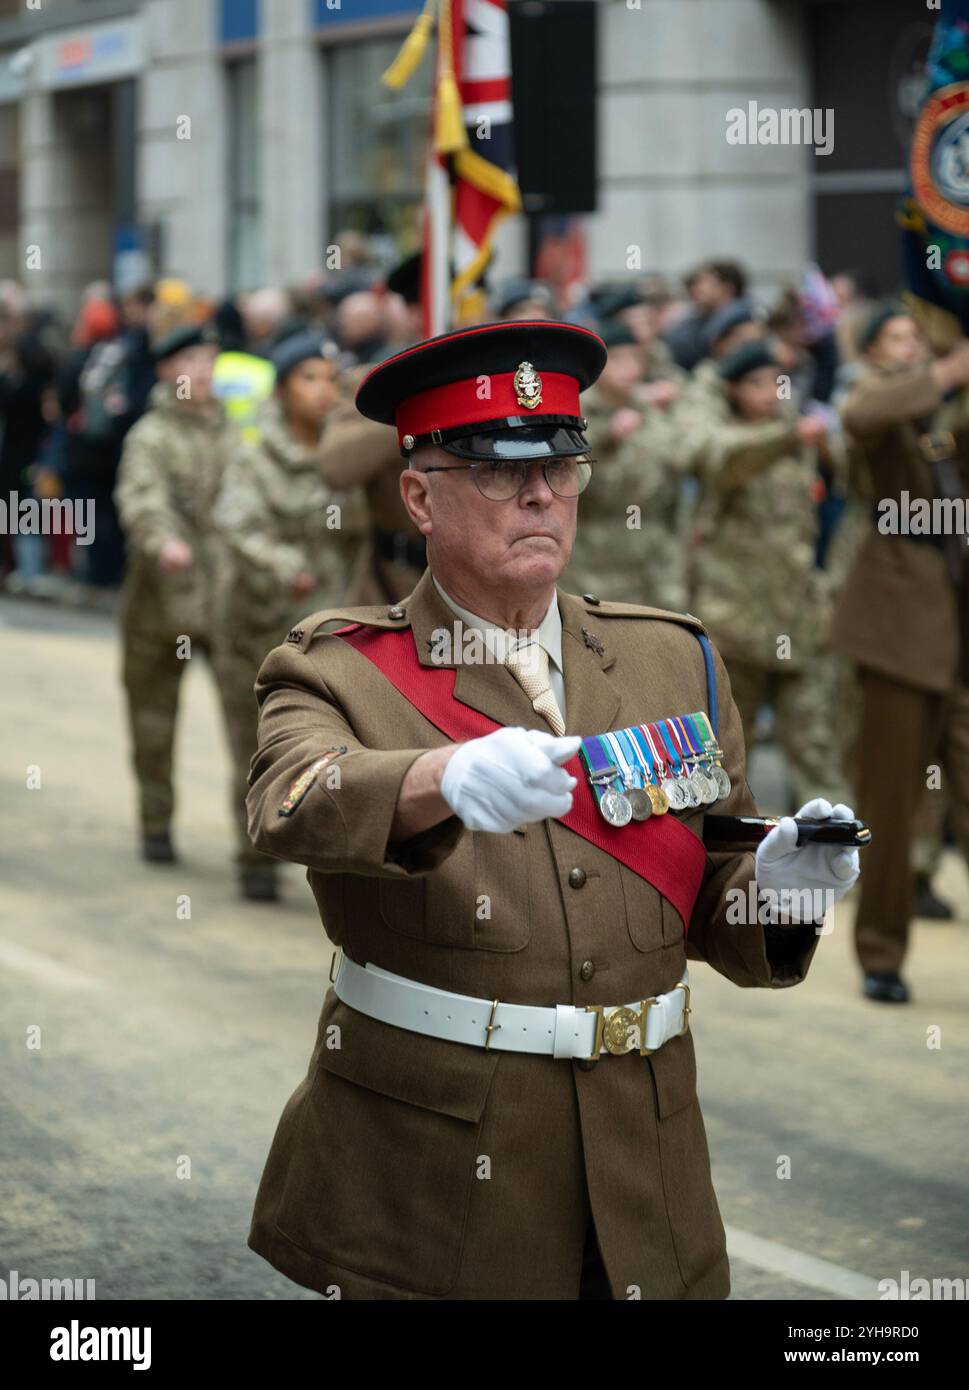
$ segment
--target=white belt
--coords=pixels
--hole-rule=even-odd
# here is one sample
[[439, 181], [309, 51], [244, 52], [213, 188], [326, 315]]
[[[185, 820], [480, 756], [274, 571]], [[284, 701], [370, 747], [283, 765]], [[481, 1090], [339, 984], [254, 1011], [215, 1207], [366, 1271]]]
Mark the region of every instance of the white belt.
[[349, 1006], [370, 1017], [401, 1028], [445, 1040], [502, 1050], [598, 1061], [603, 1047], [615, 1056], [636, 1050], [643, 1056], [654, 1052], [666, 1041], [689, 1030], [690, 994], [687, 969], [672, 992], [623, 1006], [529, 1006], [482, 999], [441, 990], [392, 973], [368, 963], [364, 968], [343, 954], [333, 985], [337, 996]]

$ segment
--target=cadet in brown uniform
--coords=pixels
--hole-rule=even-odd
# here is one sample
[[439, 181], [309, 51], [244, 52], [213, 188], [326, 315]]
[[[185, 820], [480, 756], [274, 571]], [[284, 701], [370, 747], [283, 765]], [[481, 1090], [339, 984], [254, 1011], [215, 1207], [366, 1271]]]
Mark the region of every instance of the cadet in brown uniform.
[[840, 409], [846, 431], [864, 453], [875, 522], [839, 595], [832, 631], [832, 643], [854, 660], [860, 670], [863, 704], [858, 753], [858, 802], [874, 836], [856, 921], [855, 942], [867, 997], [884, 1002], [907, 1002], [910, 996], [900, 972], [905, 957], [912, 906], [911, 844], [916, 814], [927, 787], [928, 767], [941, 761], [946, 774], [953, 827], [963, 852], [969, 856], [969, 686], [966, 667], [966, 539], [958, 535], [901, 533], [891, 514], [953, 494], [969, 496], [969, 342], [962, 341], [948, 356], [928, 362], [913, 320], [898, 306], [877, 311], [863, 337], [869, 368]]
[[[754, 855], [704, 853], [701, 810], [655, 816], [626, 834], [603, 820], [575, 757], [580, 737], [719, 704], [723, 761], [731, 783], [717, 809], [750, 813], [741, 728], [722, 661], [712, 652], [709, 686], [695, 619], [558, 589], [576, 528], [576, 499], [589, 475], [579, 396], [601, 370], [605, 350], [597, 335], [567, 324], [522, 322], [474, 327], [420, 344], [373, 369], [358, 394], [359, 409], [396, 429], [407, 461], [400, 483], [410, 514], [428, 540], [429, 568], [404, 604], [314, 613], [267, 660], [259, 673], [260, 740], [251, 775], [250, 828], [258, 848], [305, 865], [328, 933], [344, 954], [326, 997], [308, 1073], [285, 1107], [259, 1188], [249, 1245], [300, 1284], [358, 1299], [725, 1298], [730, 1288], [724, 1233], [712, 1184], [686, 1005], [688, 959], [705, 961], [741, 986], [789, 987], [803, 978], [819, 939], [810, 921], [771, 926], [731, 920], [731, 888], [745, 895], [755, 876]], [[857, 853], [796, 846], [790, 820], [761, 842], [755, 863], [759, 887], [847, 889], [857, 873]]]

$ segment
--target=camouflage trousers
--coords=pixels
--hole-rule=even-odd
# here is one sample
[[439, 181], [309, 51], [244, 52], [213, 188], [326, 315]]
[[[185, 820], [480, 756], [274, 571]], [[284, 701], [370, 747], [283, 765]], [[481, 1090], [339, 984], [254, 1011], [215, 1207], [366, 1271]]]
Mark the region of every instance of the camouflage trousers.
[[727, 658], [726, 663], [733, 695], [742, 719], [748, 752], [753, 745], [755, 720], [759, 709], [767, 703], [773, 708], [777, 741], [785, 757], [796, 809], [815, 797], [823, 797], [833, 803], [850, 801], [850, 790], [843, 773], [842, 749], [836, 734], [839, 666], [825, 653], [820, 653], [800, 672], [776, 671]]
[[[175, 806], [173, 779], [173, 755], [180, 683], [187, 662], [178, 655], [175, 636], [147, 631], [135, 621], [123, 628], [123, 682], [126, 690], [134, 769], [138, 787], [140, 821], [143, 834], [163, 834], [169, 832]], [[236, 840], [235, 861], [240, 870], [256, 867], [274, 868], [275, 861], [254, 849], [248, 835], [245, 803], [249, 764], [255, 748], [257, 712], [253, 689], [257, 661], [245, 689], [246, 672], [232, 655], [213, 648], [205, 638], [192, 637], [191, 654], [203, 653], [213, 673], [223, 714], [232, 766], [230, 797]]]

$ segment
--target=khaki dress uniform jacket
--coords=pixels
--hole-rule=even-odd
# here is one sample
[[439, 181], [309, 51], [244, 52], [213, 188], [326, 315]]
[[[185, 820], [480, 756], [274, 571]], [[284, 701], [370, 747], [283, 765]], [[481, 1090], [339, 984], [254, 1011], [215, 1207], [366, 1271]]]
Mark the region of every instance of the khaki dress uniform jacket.
[[[729, 1292], [728, 1262], [697, 1094], [693, 1037], [687, 1031], [650, 1054], [604, 1055], [595, 1063], [488, 1050], [399, 1029], [347, 1008], [330, 989], [325, 997], [309, 1069], [283, 1110], [257, 1195], [248, 1244], [291, 1279], [332, 1296], [378, 1299], [573, 1299], [591, 1215], [614, 1298], [720, 1299]], [[554, 819], [505, 835], [470, 832], [455, 816], [401, 844], [387, 843], [402, 780], [421, 752], [448, 742], [367, 660], [323, 626], [351, 622], [400, 631], [430, 669], [432, 634], [454, 620], [427, 571], [402, 607], [333, 610], [311, 615], [267, 658], [259, 674], [260, 738], [250, 777], [250, 833], [260, 850], [304, 864], [329, 937], [360, 965], [370, 963], [436, 987], [486, 999], [540, 1005], [630, 1002], [674, 989], [688, 960], [705, 962], [742, 987], [786, 987], [802, 981], [819, 939], [813, 926], [789, 929], [771, 943], [763, 926], [733, 924], [726, 894], [749, 885], [755, 864], [751, 853], [709, 855], [687, 940], [680, 916], [649, 883]], [[706, 707], [706, 683], [695, 618], [557, 591], [562, 618], [567, 733], [592, 733]], [[499, 723], [548, 730], [506, 667], [459, 664], [453, 696]], [[743, 738], [723, 662], [715, 657], [721, 741], [734, 790], [715, 810], [733, 815], [756, 811], [745, 777]], [[290, 815], [278, 814], [293, 782], [330, 750], [338, 750]], [[699, 808], [684, 823], [700, 835], [704, 812]]]

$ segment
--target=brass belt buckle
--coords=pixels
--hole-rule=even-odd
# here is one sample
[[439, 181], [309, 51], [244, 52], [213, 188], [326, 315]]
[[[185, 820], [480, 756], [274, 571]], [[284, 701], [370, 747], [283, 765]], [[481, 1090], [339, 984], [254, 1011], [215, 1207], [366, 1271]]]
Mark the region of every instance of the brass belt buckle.
[[[580, 1060], [599, 1061], [603, 1046], [611, 1055], [624, 1055], [635, 1050], [642, 1056], [652, 1055], [658, 1049], [646, 1047], [648, 1014], [649, 1008], [659, 1002], [656, 996], [640, 1000], [638, 1011], [628, 1006], [607, 1007], [595, 1004], [585, 1006], [585, 1012], [594, 1012], [597, 1016], [593, 1051], [589, 1057]], [[683, 1011], [684, 1020], [683, 1027], [675, 1036], [684, 1036], [689, 1030], [691, 987], [680, 981], [674, 988], [684, 990], [686, 996]]]
[[645, 1049], [645, 1027], [648, 1008], [657, 1001], [653, 998], [640, 1001], [639, 1011], [626, 1005], [607, 1008], [601, 1005], [587, 1005], [585, 1011], [595, 1013], [597, 1017], [593, 1051], [589, 1057], [581, 1060], [599, 1061], [603, 1044], [607, 1052], [613, 1055], [624, 1055], [637, 1049], [644, 1055], [656, 1049]]
[[919, 437], [919, 445], [924, 459], [930, 463], [942, 461], [953, 457], [956, 451], [956, 442], [952, 431], [936, 431], [923, 434]]

